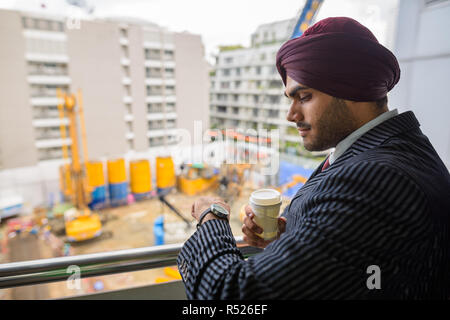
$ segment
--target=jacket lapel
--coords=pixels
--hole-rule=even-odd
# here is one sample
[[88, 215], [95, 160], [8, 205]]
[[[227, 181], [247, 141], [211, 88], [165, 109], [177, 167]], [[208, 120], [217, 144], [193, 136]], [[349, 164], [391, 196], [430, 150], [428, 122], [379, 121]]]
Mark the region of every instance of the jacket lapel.
[[412, 111], [407, 111], [385, 121], [368, 131], [350, 146], [326, 171], [322, 172], [321, 169], [325, 161], [322, 162], [315, 170], [306, 183], [311, 182], [322, 177], [332, 170], [330, 169], [339, 167], [351, 158], [367, 150], [373, 149], [392, 137], [409, 130], [418, 128], [420, 124]]
[[351, 158], [367, 150], [377, 147], [390, 138], [406, 131], [419, 128], [420, 124], [412, 111], [407, 111], [385, 121], [368, 131], [350, 146], [328, 169], [323, 172], [321, 170], [325, 162], [325, 160], [318, 166], [304, 185], [297, 191], [296, 195], [292, 198], [291, 203], [305, 192], [306, 192], [318, 181], [319, 181], [330, 172], [346, 163]]

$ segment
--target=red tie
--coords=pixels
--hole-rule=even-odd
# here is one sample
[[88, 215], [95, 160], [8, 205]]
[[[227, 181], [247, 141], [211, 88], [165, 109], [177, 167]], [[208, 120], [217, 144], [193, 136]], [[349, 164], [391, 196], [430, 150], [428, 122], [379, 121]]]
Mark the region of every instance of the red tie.
[[329, 157], [328, 157], [325, 162], [322, 168], [322, 172], [323, 171], [328, 168], [330, 164], [329, 163]]

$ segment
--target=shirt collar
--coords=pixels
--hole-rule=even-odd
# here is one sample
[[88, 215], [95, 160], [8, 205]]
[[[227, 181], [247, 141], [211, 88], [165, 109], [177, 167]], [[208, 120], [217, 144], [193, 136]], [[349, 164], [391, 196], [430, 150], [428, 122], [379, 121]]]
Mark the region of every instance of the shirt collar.
[[357, 140], [363, 135], [370, 130], [385, 121], [393, 117], [398, 115], [398, 111], [399, 110], [395, 109], [390, 111], [382, 113], [382, 114], [368, 122], [353, 132], [344, 139], [337, 144], [334, 151], [330, 154], [329, 159], [329, 163], [330, 165], [339, 157]]

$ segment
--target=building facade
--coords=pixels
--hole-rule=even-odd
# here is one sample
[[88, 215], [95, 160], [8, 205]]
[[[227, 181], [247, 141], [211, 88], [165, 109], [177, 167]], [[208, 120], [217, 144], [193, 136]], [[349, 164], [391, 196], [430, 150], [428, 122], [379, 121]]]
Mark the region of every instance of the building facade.
[[61, 162], [63, 144], [70, 146], [70, 139], [61, 137], [60, 125], [68, 126], [68, 119], [59, 119], [57, 90], [75, 93], [82, 90], [89, 158], [110, 158], [132, 153], [152, 152], [174, 146], [177, 142], [177, 130], [181, 128], [193, 133], [193, 120], [201, 120], [208, 127], [208, 99], [209, 81], [201, 36], [185, 33], [175, 33], [151, 23], [143, 21], [126, 19], [86, 19], [70, 25], [66, 18], [19, 11], [0, 10], [0, 37], [5, 45], [1, 55], [2, 72], [0, 76], [1, 89], [0, 102], [0, 169], [5, 169], [32, 166], [45, 162]]

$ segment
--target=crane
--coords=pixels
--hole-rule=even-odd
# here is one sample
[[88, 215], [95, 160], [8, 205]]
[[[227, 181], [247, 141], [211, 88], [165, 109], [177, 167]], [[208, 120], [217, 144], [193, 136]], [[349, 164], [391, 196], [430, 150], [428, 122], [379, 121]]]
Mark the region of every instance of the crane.
[[[59, 114], [61, 121], [60, 129], [63, 142], [66, 138], [66, 129], [64, 125], [64, 118], [66, 114], [70, 123], [68, 125], [71, 142], [70, 165], [65, 165], [66, 170], [61, 170], [64, 174], [63, 180], [66, 183], [65, 194], [70, 196], [71, 202], [76, 207], [65, 212], [65, 228], [68, 241], [81, 241], [90, 239], [99, 236], [102, 232], [102, 226], [100, 218], [98, 214], [91, 212], [88, 206], [91, 189], [88, 184], [86, 165], [88, 157], [86, 134], [81, 90], [78, 90], [78, 98], [73, 94], [62, 93], [59, 89], [57, 93], [59, 100], [63, 102], [58, 104]], [[78, 142], [77, 112], [80, 119], [80, 123], [82, 134], [82, 143], [84, 162], [81, 161]], [[63, 143], [62, 148], [64, 160], [69, 160], [69, 154], [67, 145]], [[76, 109], [77, 99], [79, 104], [78, 113]]]
[[295, 26], [291, 35], [290, 34], [290, 39], [296, 38], [301, 36], [306, 29], [310, 26], [324, 1], [325, 0], [306, 0], [304, 7], [300, 11]]

